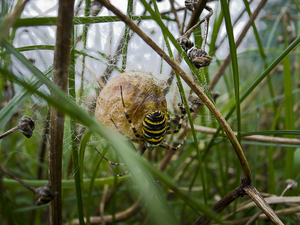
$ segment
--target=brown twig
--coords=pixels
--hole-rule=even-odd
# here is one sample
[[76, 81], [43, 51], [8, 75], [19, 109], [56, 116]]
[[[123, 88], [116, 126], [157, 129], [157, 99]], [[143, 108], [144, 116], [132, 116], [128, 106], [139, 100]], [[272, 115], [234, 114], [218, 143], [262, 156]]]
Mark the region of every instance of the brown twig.
[[175, 16], [175, 20], [177, 24], [179, 32], [181, 32], [182, 28], [182, 25], [177, 14], [177, 12], [174, 6], [174, 0], [169, 0], [170, 2], [172, 12], [174, 15]]
[[198, 20], [202, 12], [208, 1], [209, 0], [199, 0], [196, 5], [195, 9], [192, 14], [191, 18], [186, 28], [186, 30], [188, 30], [197, 23]]
[[[276, 137], [261, 135], [254, 135], [250, 136], [246, 136], [242, 137], [242, 139], [252, 141], [271, 143], [281, 144], [285, 144], [300, 145], [300, 139], [294, 139], [286, 138]], [[194, 125], [194, 127], [195, 131], [202, 132], [202, 133], [215, 134], [215, 132], [218, 130], [216, 129], [202, 126]], [[188, 129], [190, 129], [190, 126], [188, 126]], [[236, 135], [237, 135], [236, 131], [235, 134]]]
[[[284, 209], [278, 210], [275, 211], [276, 215], [281, 216], [295, 214], [300, 212], [300, 206], [297, 206], [288, 208]], [[250, 220], [252, 218], [250, 217], [244, 217], [246, 218], [239, 219], [232, 221], [226, 221], [228, 225], [229, 224], [236, 224], [238, 225], [243, 224]], [[257, 220], [266, 220], [269, 218], [264, 214], [260, 214], [257, 218]]]
[[[299, 203], [300, 201], [300, 197], [296, 196], [296, 197], [291, 196], [287, 197], [273, 196], [269, 196], [271, 197], [265, 197], [265, 201], [270, 205], [279, 204], [296, 203]], [[252, 200], [251, 202], [245, 203], [237, 208], [235, 212], [236, 213], [246, 210], [248, 210], [252, 207], [255, 207], [256, 205]], [[234, 213], [227, 214], [229, 215], [224, 216], [224, 219], [226, 219], [232, 216], [233, 214]]]
[[[140, 209], [140, 204], [141, 198], [138, 198], [136, 202], [130, 207], [124, 211], [115, 214], [115, 222], [118, 222], [123, 221], [131, 217], [137, 213]], [[101, 224], [102, 222], [102, 217], [94, 216], [95, 217], [90, 217], [90, 220], [91, 224]], [[105, 223], [111, 223], [113, 220], [112, 214], [107, 216], [104, 216]], [[73, 225], [77, 225], [79, 224], [79, 220], [78, 219], [74, 219], [71, 224]], [[86, 222], [86, 219], [85, 220]]]
[[105, 200], [107, 195], [108, 187], [109, 187], [108, 185], [104, 185], [103, 191], [103, 195], [102, 195], [100, 204], [99, 209], [101, 221], [101, 225], [105, 225], [106, 222], [104, 218], [104, 214]]
[[254, 214], [251, 218], [245, 225], [249, 225], [256, 220], [258, 219], [256, 218], [258, 218], [261, 213], [262, 215], [262, 211], [260, 210]]
[[28, 184], [13, 174], [2, 166], [0, 164], [0, 170], [18, 182], [23, 186], [31, 191], [35, 194], [34, 201], [35, 205], [39, 206], [45, 204], [46, 204], [53, 200], [57, 193], [52, 190], [48, 184], [48, 183], [42, 187], [36, 188], [33, 187]]
[[[224, 197], [211, 208], [211, 210], [216, 211], [214, 212], [219, 213], [235, 200], [239, 197], [244, 195], [244, 192], [241, 184], [241, 186], [232, 191]], [[211, 220], [204, 215], [202, 215], [192, 224], [195, 225], [204, 225], [208, 224]]]
[[[267, 0], [261, 0], [260, 4], [258, 5], [256, 9], [250, 17], [247, 23], [241, 33], [237, 41], [236, 42], [236, 48], [238, 48], [238, 47], [244, 38], [250, 27], [256, 18], [258, 14], [265, 4], [266, 4]], [[227, 67], [229, 63], [231, 58], [230, 53], [229, 53], [226, 58], [216, 72], [208, 86], [212, 89], [213, 89], [216, 84], [219, 80], [223, 73]]]
[[212, 16], [213, 12], [211, 7], [207, 6], [203, 7], [210, 12], [209, 13], [208, 15], [207, 15], [201, 20], [193, 26], [182, 35], [184, 37], [189, 38], [193, 31], [200, 25], [204, 22], [206, 23], [205, 30], [204, 29], [204, 34], [203, 36], [205, 37], [203, 41], [204, 42], [206, 43], [207, 34], [208, 26], [208, 21], [211, 16]]
[[[58, 192], [58, 196], [54, 200], [50, 202], [49, 209], [49, 225], [58, 225], [62, 224], [62, 210], [61, 191], [62, 169], [62, 154], [63, 146], [64, 124], [65, 118], [64, 114], [53, 108], [51, 108], [50, 115], [50, 131], [49, 129], [50, 138], [49, 145], [50, 143], [49, 154], [49, 183], [54, 190]], [[57, 20], [57, 30], [55, 50], [54, 54], [53, 75], [52, 79], [53, 83], [59, 87], [65, 92], [67, 92], [68, 84], [68, 79], [70, 59], [71, 38], [73, 26], [74, 0], [60, 0], [59, 4]], [[58, 99], [53, 91], [51, 94], [54, 99]]]
[[[283, 224], [273, 210], [269, 205], [267, 202], [253, 186], [247, 184], [243, 178], [242, 181], [239, 187], [234, 190], [224, 197], [214, 205], [211, 209], [217, 213], [219, 213], [224, 209], [232, 202], [237, 199], [237, 198], [246, 194], [255, 202], [248, 203], [254, 206], [254, 203], [259, 207], [271, 221], [275, 224]], [[203, 225], [208, 224], [211, 220], [207, 218], [203, 215], [198, 218], [194, 223], [194, 225]], [[239, 211], [243, 210], [240, 207]], [[250, 219], [248, 218], [246, 221]], [[246, 208], [246, 206], [243, 207]]]
[[13, 179], [20, 183], [23, 186], [33, 192], [35, 192], [35, 189], [37, 189], [29, 185], [25, 182], [10, 172], [2, 166], [0, 164], [0, 170], [9, 176]]
[[20, 120], [18, 124], [13, 128], [9, 130], [1, 135], [0, 134], [0, 139], [1, 139], [17, 131], [21, 132], [22, 134], [28, 138], [30, 138], [32, 135], [35, 128], [35, 121], [31, 119], [31, 118], [27, 116], [23, 116]]
[[274, 211], [268, 204], [260, 194], [253, 186], [249, 185], [244, 187], [243, 188], [243, 189], [247, 194], [256, 204], [264, 213], [274, 224], [284, 225], [283, 224]]

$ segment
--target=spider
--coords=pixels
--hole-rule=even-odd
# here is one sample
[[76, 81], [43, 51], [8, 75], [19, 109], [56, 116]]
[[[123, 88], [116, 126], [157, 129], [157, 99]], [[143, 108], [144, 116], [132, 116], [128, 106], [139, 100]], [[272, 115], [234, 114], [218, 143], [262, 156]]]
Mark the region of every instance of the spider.
[[[138, 153], [142, 156], [146, 149], [150, 151], [159, 146], [171, 150], [176, 150], [180, 148], [184, 144], [186, 140], [186, 135], [185, 137], [182, 143], [181, 143], [175, 147], [168, 145], [165, 141], [165, 135], [177, 133], [181, 128], [183, 120], [185, 116], [186, 112], [181, 93], [180, 92], [181, 99], [181, 103], [177, 103], [181, 111], [181, 114], [177, 129], [172, 131], [168, 131], [171, 127], [171, 122], [170, 117], [168, 112], [165, 113], [161, 110], [156, 110], [152, 112], [147, 114], [144, 118], [142, 124], [142, 132], [140, 135], [137, 131], [127, 111], [123, 97], [122, 86], [120, 86], [120, 92], [125, 116], [136, 138], [131, 138], [124, 134], [118, 127], [115, 123], [112, 118], [110, 119], [113, 124], [120, 134], [124, 136], [127, 140], [138, 143], [144, 143]], [[97, 152], [110, 164], [116, 166], [120, 165], [121, 166], [126, 165], [123, 163], [116, 163], [110, 161], [106, 158], [96, 149]], [[109, 171], [113, 174], [119, 177], [128, 174], [128, 170], [121, 174], [116, 174], [111, 171]]]

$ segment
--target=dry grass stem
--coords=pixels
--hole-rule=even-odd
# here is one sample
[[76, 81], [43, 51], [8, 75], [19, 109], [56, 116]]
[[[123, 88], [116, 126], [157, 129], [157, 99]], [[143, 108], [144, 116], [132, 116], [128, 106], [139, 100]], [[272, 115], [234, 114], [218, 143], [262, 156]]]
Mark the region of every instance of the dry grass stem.
[[252, 186], [246, 186], [242, 188], [247, 194], [256, 204], [264, 213], [274, 224], [279, 225], [283, 225], [282, 221], [280, 220], [274, 211], [268, 204], [256, 189]]
[[177, 23], [178, 29], [180, 33], [182, 30], [182, 25], [177, 14], [177, 12], [174, 6], [174, 0], [169, 0], [170, 2], [172, 13], [174, 14], [176, 23]]
[[[244, 140], [261, 142], [266, 143], [287, 144], [292, 145], [300, 145], [300, 139], [293, 139], [287, 138], [275, 137], [263, 135], [252, 135], [250, 136], [243, 136], [242, 139]], [[217, 130], [217, 129], [207, 127], [196, 125], [194, 125], [194, 127], [195, 131], [202, 132], [202, 133], [215, 134]], [[187, 129], [191, 129], [189, 125]], [[238, 135], [236, 134], [238, 133], [234, 132], [235, 135]], [[221, 133], [220, 134], [221, 136]]]
[[[300, 212], [300, 206], [296, 206], [294, 207], [287, 208], [285, 209], [277, 210], [275, 211], [276, 215], [280, 216], [289, 215], [295, 214]], [[227, 224], [236, 224], [238, 225], [243, 224], [249, 221], [253, 217], [246, 217], [241, 219], [230, 221], [226, 221]], [[261, 214], [255, 219], [258, 220], [268, 220], [268, 218], [265, 214]]]
[[[136, 202], [130, 207], [124, 211], [115, 214], [115, 222], [118, 222], [123, 221], [135, 215], [140, 209], [140, 204], [141, 198], [138, 198]], [[96, 216], [91, 216], [90, 219], [91, 224], [102, 224], [102, 217]], [[112, 223], [113, 219], [112, 215], [107, 215], [109, 216], [104, 216], [105, 223]], [[79, 221], [78, 219], [74, 219], [71, 224], [74, 225], [79, 225]], [[85, 221], [86, 223], [86, 218]]]
[[191, 16], [191, 18], [186, 28], [186, 32], [188, 30], [196, 24], [200, 16], [208, 1], [209, 0], [199, 0], [196, 5], [194, 10]]
[[[239, 197], [244, 195], [244, 192], [242, 188], [242, 185], [240, 186], [225, 196], [219, 201], [210, 209], [214, 211], [214, 212], [219, 213], [235, 200]], [[203, 215], [202, 215], [192, 224], [195, 225], [205, 225], [210, 223], [211, 219], [208, 218]]]
[[[205, 37], [203, 41], [205, 44], [206, 42], [208, 27], [208, 21], [211, 16], [212, 16], [213, 12], [212, 8], [208, 6], [203, 7], [210, 12], [209, 13], [208, 15], [207, 15], [201, 20], [193, 26], [182, 35], [182, 37], [184, 37], [189, 38], [193, 31], [198, 27], [204, 22], [205, 22], [205, 27], [203, 36]], [[205, 47], [201, 46], [201, 50], [202, 49]]]
[[0, 139], [1, 139], [17, 131], [21, 132], [25, 137], [30, 138], [32, 135], [35, 128], [35, 121], [31, 119], [31, 118], [27, 116], [23, 116], [20, 120], [18, 124], [14, 127], [9, 130], [1, 135], [0, 134]]
[[20, 184], [31, 191], [35, 193], [36, 188], [33, 187], [29, 185], [25, 182], [10, 172], [2, 166], [0, 164], [0, 171], [4, 172], [6, 174], [12, 178], [13, 179], [20, 183]]
[[[296, 203], [300, 203], [300, 197], [296, 196], [286, 197], [274, 196], [270, 196], [272, 197], [268, 197], [264, 198], [266, 202], [270, 205], [279, 204]], [[239, 207], [237, 207], [236, 212], [237, 213], [242, 211], [247, 210], [250, 208], [254, 207], [257, 205], [253, 202], [250, 202], [246, 204]], [[227, 215], [224, 218], [226, 219], [233, 215], [232, 213]]]
[[248, 220], [248, 222], [244, 225], [249, 225], [256, 220], [258, 219], [256, 218], [258, 218], [261, 213], [262, 215], [262, 211], [260, 210], [254, 214], [251, 218], [252, 219]]
[[35, 188], [31, 186], [16, 176], [6, 169], [0, 165], [0, 171], [1, 171], [9, 176], [13, 179], [20, 183], [22, 186], [28, 189], [34, 193], [34, 201], [35, 205], [39, 206], [45, 204], [46, 204], [53, 200], [58, 193], [52, 190], [48, 183], [46, 184], [42, 187]]
[[104, 185], [103, 192], [101, 199], [101, 200], [99, 208], [100, 215], [101, 221], [101, 225], [105, 225], [106, 222], [104, 218], [104, 212], [105, 204], [105, 200], [106, 198], [109, 185]]

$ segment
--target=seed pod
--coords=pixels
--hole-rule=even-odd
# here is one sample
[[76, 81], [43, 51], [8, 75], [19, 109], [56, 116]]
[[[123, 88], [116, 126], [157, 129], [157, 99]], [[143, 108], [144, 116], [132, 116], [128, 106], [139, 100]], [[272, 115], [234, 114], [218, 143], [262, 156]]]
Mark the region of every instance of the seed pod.
[[142, 122], [146, 115], [156, 110], [160, 110], [167, 116], [167, 103], [163, 91], [165, 86], [165, 82], [153, 76], [153, 75], [141, 72], [130, 71], [119, 75], [108, 82], [101, 92], [98, 98], [95, 112], [95, 116], [101, 124], [116, 131], [116, 129], [111, 120], [112, 119], [118, 128], [126, 135], [131, 138], [136, 138], [125, 115], [125, 110], [122, 103], [121, 92], [120, 86], [122, 86], [122, 91], [125, 107], [134, 127], [136, 128], [138, 134], [142, 134]]

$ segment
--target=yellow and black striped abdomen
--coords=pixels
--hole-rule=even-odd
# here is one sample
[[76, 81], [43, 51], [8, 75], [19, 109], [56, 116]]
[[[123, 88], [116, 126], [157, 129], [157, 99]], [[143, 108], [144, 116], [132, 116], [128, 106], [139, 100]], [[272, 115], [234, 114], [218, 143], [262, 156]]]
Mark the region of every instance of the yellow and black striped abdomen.
[[143, 121], [142, 130], [143, 135], [145, 140], [147, 144], [151, 146], [151, 145], [156, 146], [160, 144], [164, 139], [167, 129], [167, 119], [164, 113], [160, 110], [157, 110], [153, 112], [146, 115]]

